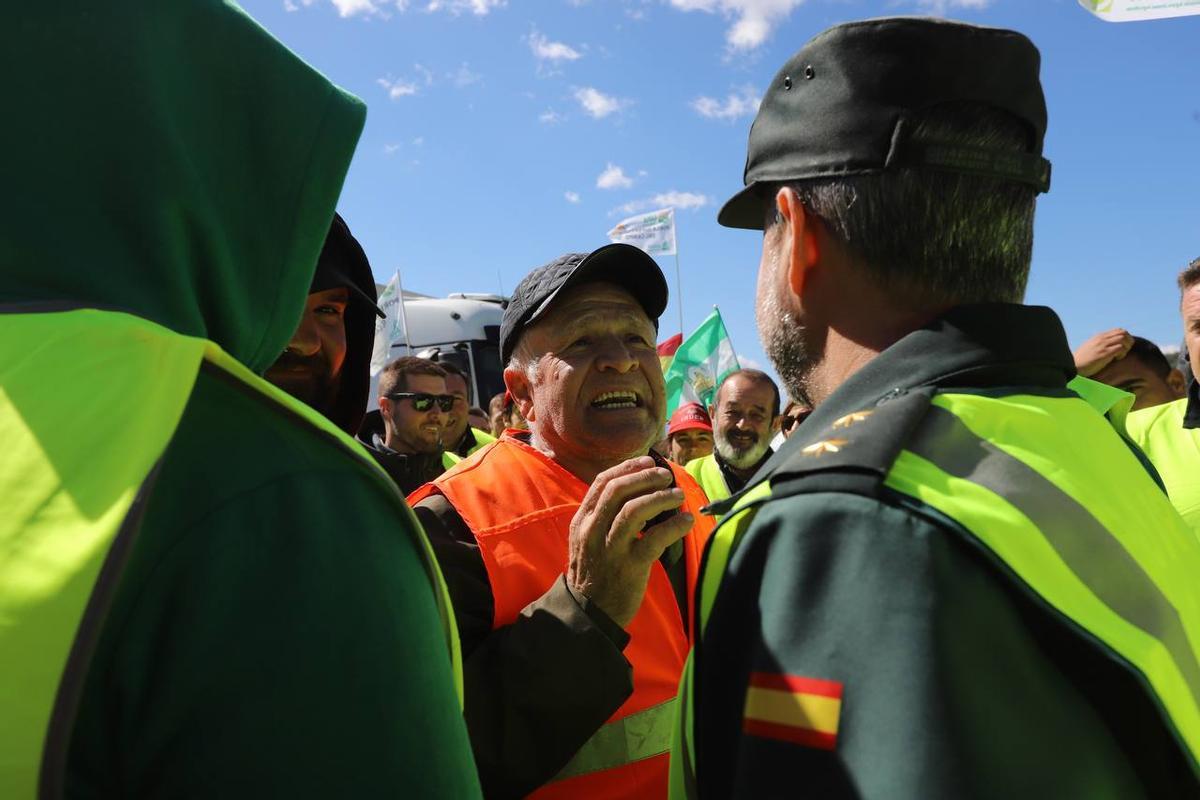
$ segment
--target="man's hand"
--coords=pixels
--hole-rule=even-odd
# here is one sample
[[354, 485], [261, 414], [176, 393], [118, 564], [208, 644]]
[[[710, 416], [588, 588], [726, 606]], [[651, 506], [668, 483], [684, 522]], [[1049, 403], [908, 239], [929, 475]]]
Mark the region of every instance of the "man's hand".
[[1134, 343], [1132, 335], [1124, 329], [1115, 328], [1111, 330], [1096, 334], [1081, 345], [1074, 354], [1075, 365], [1079, 376], [1091, 377], [1114, 361], [1125, 357]]
[[588, 491], [570, 526], [569, 554], [566, 578], [569, 586], [589, 598], [615, 622], [624, 628], [632, 621], [642, 602], [652, 566], [666, 549], [686, 535], [693, 523], [692, 515], [686, 513], [676, 514], [639, 535], [647, 522], [659, 514], [679, 508], [685, 499], [682, 490], [670, 487], [672, 476], [670, 470], [657, 467], [649, 456], [628, 460], [599, 474]]

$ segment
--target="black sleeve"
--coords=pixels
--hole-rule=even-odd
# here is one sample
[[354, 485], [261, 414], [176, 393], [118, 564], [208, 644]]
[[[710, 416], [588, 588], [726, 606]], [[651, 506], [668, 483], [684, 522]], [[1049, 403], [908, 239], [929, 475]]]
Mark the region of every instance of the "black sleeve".
[[[696, 756], [698, 780], [703, 797], [924, 798], [1078, 797], [1091, 796], [1138, 797], [1146, 795], [1105, 707], [1107, 693], [1088, 685], [1103, 657], [1083, 646], [1068, 654], [1059, 644], [1075, 635], [1036, 602], [962, 533], [897, 506], [854, 495], [821, 493], [768, 503], [759, 513], [730, 562], [701, 644], [696, 675]], [[824, 704], [824, 725], [804, 705], [814, 686], [841, 691], [839, 705]]]
[[573, 593], [562, 576], [542, 596], [524, 608], [515, 623], [493, 630], [494, 601], [483, 560], [473, 535], [443, 496], [432, 496], [414, 508], [428, 535], [451, 592], [463, 647], [466, 720], [484, 791], [488, 797], [521, 797], [550, 780], [633, 692], [632, 667], [621, 653], [630, 636], [585, 597]]

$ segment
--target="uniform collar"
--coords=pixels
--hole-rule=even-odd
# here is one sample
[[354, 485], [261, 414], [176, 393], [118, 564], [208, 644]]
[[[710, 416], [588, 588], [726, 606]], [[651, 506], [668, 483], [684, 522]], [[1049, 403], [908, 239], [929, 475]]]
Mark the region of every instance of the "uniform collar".
[[1187, 400], [1182, 428], [1186, 429], [1191, 429], [1200, 428], [1200, 383], [1194, 376], [1188, 385]]
[[732, 507], [742, 494], [764, 480], [840, 418], [923, 387], [946, 388], [981, 388], [1013, 386], [1064, 390], [1067, 382], [1076, 376], [1073, 358], [1062, 324], [1055, 312], [1047, 307], [997, 303], [959, 306], [900, 339], [855, 373], [824, 402], [820, 404], [739, 493], [719, 505]]

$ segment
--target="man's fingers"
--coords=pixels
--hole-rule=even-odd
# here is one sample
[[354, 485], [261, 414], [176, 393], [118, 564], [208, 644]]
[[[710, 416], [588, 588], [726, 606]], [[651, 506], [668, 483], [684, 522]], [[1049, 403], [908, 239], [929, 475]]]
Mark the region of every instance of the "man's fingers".
[[586, 514], [593, 511], [598, 504], [603, 493], [610, 482], [618, 478], [646, 470], [655, 466], [653, 459], [648, 456], [643, 456], [624, 461], [598, 474], [587, 491], [580, 507]]
[[612, 478], [601, 492], [592, 514], [592, 527], [600, 529], [596, 534], [607, 537], [616, 517], [630, 500], [668, 488], [672, 478], [670, 471], [662, 468], [653, 467], [641, 471]]
[[608, 540], [610, 546], [630, 540], [640, 531], [642, 531], [650, 520], [662, 513], [672, 511], [681, 507], [684, 501], [684, 493], [676, 487], [633, 498], [626, 502], [616, 515], [610, 529]]
[[661, 523], [647, 530], [642, 538], [634, 542], [632, 549], [635, 555], [647, 563], [651, 563], [660, 558], [665, 550], [688, 534], [694, 524], [694, 518], [692, 514], [684, 512], [675, 515]]

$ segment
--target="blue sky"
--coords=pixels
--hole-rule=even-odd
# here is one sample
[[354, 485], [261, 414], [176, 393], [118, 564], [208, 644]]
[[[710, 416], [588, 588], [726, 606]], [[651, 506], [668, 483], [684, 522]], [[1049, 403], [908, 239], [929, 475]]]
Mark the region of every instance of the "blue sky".
[[[1054, 165], [1053, 189], [1039, 201], [1033, 274], [1026, 301], [1053, 306], [1064, 319], [1073, 346], [1097, 330], [1120, 325], [1164, 344], [1181, 339], [1174, 276], [1200, 249], [1200, 17], [1119, 24], [1101, 22], [1068, 0], [436, 0], [244, 0], [243, 6], [288, 46], [369, 105], [368, 119], [339, 206], [382, 282], [400, 267], [407, 288], [440, 296], [453, 291], [509, 291], [528, 270], [566, 251], [590, 250], [606, 242], [605, 232], [627, 212], [676, 205], [686, 327], [691, 328], [719, 303], [739, 355], [762, 364], [752, 306], [761, 235], [717, 226], [716, 208], [741, 186], [747, 133], [762, 89], [786, 59], [821, 29], [846, 20], [893, 14], [931, 13], [1023, 31], [1040, 47], [1050, 120], [1045, 153]], [[677, 328], [675, 306], [664, 316], [663, 339]], [[675, 293], [673, 259], [660, 261]]]

